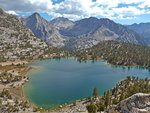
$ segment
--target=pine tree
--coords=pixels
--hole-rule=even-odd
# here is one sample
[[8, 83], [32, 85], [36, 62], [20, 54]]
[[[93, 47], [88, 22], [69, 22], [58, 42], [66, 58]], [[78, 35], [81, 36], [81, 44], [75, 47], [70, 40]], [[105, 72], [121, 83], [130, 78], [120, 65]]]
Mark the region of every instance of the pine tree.
[[98, 89], [96, 88], [94, 88], [93, 93], [93, 95], [95, 98], [98, 97]]
[[91, 105], [87, 105], [86, 107], [89, 113], [96, 113], [97, 109], [97, 107], [93, 104], [89, 104]]
[[106, 106], [110, 105], [110, 96], [109, 91], [108, 91], [105, 98], [105, 106], [108, 107]]

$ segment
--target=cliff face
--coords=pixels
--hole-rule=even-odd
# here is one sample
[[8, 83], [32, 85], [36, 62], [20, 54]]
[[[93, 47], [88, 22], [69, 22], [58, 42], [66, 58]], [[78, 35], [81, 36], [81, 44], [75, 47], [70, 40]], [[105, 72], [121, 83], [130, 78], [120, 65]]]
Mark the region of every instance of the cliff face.
[[51, 25], [50, 24], [50, 23], [43, 18], [37, 13], [35, 13], [30, 16], [26, 18], [22, 19], [23, 23], [28, 27], [31, 29], [34, 34], [34, 35], [43, 40], [50, 45], [54, 46], [55, 47], [60, 47], [64, 46], [64, 42], [65, 38], [64, 40], [57, 29], [56, 29]]
[[150, 94], [136, 93], [138, 94], [133, 95], [130, 97], [122, 101], [118, 104], [116, 108], [119, 110], [120, 110], [124, 113], [150, 113]]

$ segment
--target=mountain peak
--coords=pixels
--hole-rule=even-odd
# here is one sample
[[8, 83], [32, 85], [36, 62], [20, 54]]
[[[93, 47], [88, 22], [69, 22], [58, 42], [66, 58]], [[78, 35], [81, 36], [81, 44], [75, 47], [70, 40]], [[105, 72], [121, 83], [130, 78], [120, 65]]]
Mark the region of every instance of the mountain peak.
[[40, 17], [41, 17], [39, 13], [36, 12], [31, 15], [31, 16]]
[[109, 18], [100, 18], [100, 20], [110, 20], [111, 21]]
[[36, 12], [34, 13], [26, 18], [26, 19], [31, 21], [32, 20], [34, 22], [38, 22], [39, 23], [44, 22], [42, 21], [49, 23], [42, 17], [41, 17], [39, 13]]
[[100, 20], [98, 18], [94, 17], [88, 17], [90, 18], [86, 18], [78, 21], [83, 21], [81, 20], [85, 21], [83, 20], [87, 21], [87, 20], [91, 21], [95, 21]]
[[103, 18], [99, 19], [99, 20], [107, 22], [111, 22], [116, 23], [114, 21], [109, 19], [110, 18]]
[[98, 20], [98, 18], [94, 17], [90, 17], [87, 19], [93, 19]]
[[67, 21], [73, 22], [67, 18], [63, 17], [58, 17], [50, 21], [50, 23], [63, 22], [69, 22]]
[[49, 22], [42, 17], [39, 15], [41, 14], [39, 14], [35, 12], [35, 13], [28, 17], [23, 20], [23, 22], [26, 26], [30, 28], [34, 34], [36, 36], [45, 41], [46, 43], [55, 47], [59, 47], [63, 46], [64, 42], [63, 42], [64, 40], [56, 29], [52, 26], [51, 26]]
[[59, 18], [56, 18], [50, 21], [50, 24], [56, 28], [60, 30], [61, 29], [66, 29], [72, 27], [74, 24], [75, 23], [67, 18], [61, 17], [57, 17]]
[[55, 20], [59, 20], [64, 21], [68, 21], [70, 19], [63, 17], [59, 17], [54, 19]]
[[88, 17], [90, 18], [85, 18], [77, 21], [74, 23], [78, 24], [82, 24], [84, 26], [88, 25], [89, 27], [92, 26], [90, 27], [95, 26], [93, 25], [99, 21], [99, 19], [95, 17]]

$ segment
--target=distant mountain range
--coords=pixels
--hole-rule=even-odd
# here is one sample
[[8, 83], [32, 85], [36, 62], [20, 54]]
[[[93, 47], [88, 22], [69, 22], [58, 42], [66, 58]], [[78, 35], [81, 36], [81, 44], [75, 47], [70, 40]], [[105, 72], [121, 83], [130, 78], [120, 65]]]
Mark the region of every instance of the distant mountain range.
[[46, 42], [47, 43], [55, 47], [62, 47], [66, 49], [73, 50], [78, 50], [91, 47], [94, 45], [98, 44], [100, 42], [110, 40], [114, 40], [124, 42], [132, 43], [142, 45], [148, 45], [146, 39], [140, 34], [139, 34], [132, 29], [132, 31], [127, 25], [127, 27], [123, 25], [116, 23], [113, 21], [106, 18], [98, 19], [94, 17], [87, 18], [77, 21], [74, 22], [66, 18], [61, 17], [51, 20], [53, 21], [48, 22], [37, 13], [35, 13], [30, 16], [26, 18], [22, 19], [23, 23], [27, 26], [33, 31], [34, 35], [40, 38]]
[[133, 30], [143, 36], [148, 43], [149, 46], [150, 44], [150, 23], [144, 23], [136, 24], [137, 23], [130, 25], [126, 25], [126, 27], [127, 27], [132, 30]]

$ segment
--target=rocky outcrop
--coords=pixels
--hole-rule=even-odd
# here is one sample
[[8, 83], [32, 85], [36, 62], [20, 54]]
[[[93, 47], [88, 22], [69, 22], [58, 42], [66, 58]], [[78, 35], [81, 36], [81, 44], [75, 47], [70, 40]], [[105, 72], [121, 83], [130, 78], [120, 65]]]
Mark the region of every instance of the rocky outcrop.
[[47, 44], [40, 39], [34, 36], [34, 35], [31, 30], [24, 25], [22, 23], [18, 18], [12, 15], [7, 14], [3, 9], [0, 9], [0, 61], [6, 61], [20, 59], [20, 60], [27, 59], [31, 59], [36, 58], [44, 53], [44, 52], [48, 46]]
[[124, 113], [150, 113], [150, 94], [136, 93], [138, 94], [133, 95], [130, 97], [122, 101], [117, 105], [117, 109], [122, 111]]

